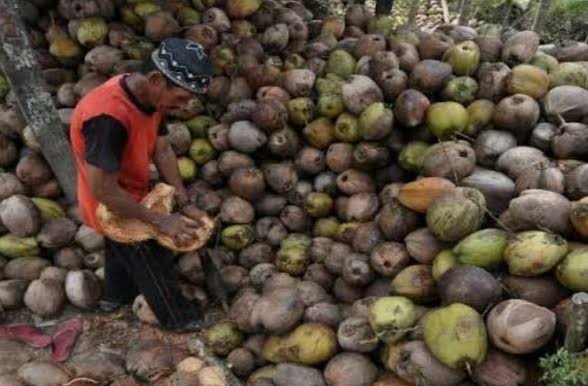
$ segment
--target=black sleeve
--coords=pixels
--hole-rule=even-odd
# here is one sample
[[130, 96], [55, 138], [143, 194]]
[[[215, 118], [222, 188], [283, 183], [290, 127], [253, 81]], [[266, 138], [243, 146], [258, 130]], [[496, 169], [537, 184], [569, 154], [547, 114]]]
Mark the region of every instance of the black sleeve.
[[166, 122], [162, 122], [159, 129], [158, 134], [158, 136], [165, 136], [169, 134], [169, 130], [167, 128]]
[[127, 140], [127, 132], [124, 126], [116, 119], [107, 115], [101, 115], [85, 122], [82, 131], [85, 138], [86, 148], [85, 160], [92, 165], [111, 173], [118, 170], [123, 150]]

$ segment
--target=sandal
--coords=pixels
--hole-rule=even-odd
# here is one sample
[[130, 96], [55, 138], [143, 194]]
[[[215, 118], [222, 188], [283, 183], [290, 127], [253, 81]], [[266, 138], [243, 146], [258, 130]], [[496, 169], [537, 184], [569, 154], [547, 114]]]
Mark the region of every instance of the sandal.
[[0, 326], [0, 338], [7, 338], [19, 341], [35, 348], [44, 348], [51, 344], [52, 338], [46, 335], [39, 329], [31, 325], [25, 324], [15, 324], [11, 325], [6, 325]]
[[54, 361], [59, 362], [63, 362], [68, 359], [75, 344], [83, 328], [82, 319], [72, 319], [62, 323], [58, 328], [56, 333], [53, 336], [52, 349], [51, 356]]

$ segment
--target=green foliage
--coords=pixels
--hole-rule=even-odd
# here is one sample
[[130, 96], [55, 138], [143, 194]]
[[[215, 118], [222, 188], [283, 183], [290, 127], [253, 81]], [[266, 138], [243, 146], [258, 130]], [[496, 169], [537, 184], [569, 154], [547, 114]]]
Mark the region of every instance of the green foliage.
[[555, 0], [552, 8], [554, 13], [565, 14], [572, 17], [584, 17], [588, 16], [588, 1], [584, 0]]
[[541, 381], [547, 386], [588, 386], [588, 377], [582, 368], [581, 356], [578, 354], [573, 354], [562, 348], [555, 353], [540, 358], [540, 366], [543, 370], [543, 374]]

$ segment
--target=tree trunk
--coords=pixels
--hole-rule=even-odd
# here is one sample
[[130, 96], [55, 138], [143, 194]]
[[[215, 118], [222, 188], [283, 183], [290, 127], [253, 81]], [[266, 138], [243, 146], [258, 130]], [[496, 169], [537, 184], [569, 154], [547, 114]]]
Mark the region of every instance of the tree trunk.
[[588, 294], [582, 292], [572, 295], [572, 316], [570, 319], [570, 324], [567, 328], [564, 345], [567, 351], [574, 353], [584, 350], [588, 333]]
[[328, 17], [333, 15], [333, 13], [328, 0], [303, 0], [304, 6], [313, 14], [313, 18], [319, 20], [323, 20]]
[[68, 200], [72, 203], [76, 201], [76, 170], [70, 145], [62, 127], [62, 123], [50, 94], [44, 87], [45, 83], [41, 75], [41, 71], [33, 53], [24, 24], [19, 15], [18, 2], [13, 0], [0, 0], [0, 40], [2, 44], [0, 48], [0, 65], [16, 97], [18, 106], [26, 121], [31, 128], [41, 148], [42, 153], [49, 164]]
[[472, 2], [471, 0], [463, 0], [460, 11], [460, 14], [458, 24], [461, 25], [468, 24], [470, 19], [471, 12]]
[[416, 23], [416, 17], [418, 13], [420, 2], [420, 0], [412, 0], [411, 3], [408, 16], [408, 20], [407, 24], [413, 27]]
[[540, 34], [544, 24], [545, 18], [551, 6], [551, 0], [541, 0], [537, 10], [531, 29], [532, 30]]
[[394, 5], [394, 0], [376, 0], [376, 6], [375, 11], [376, 15], [388, 15], [391, 13], [393, 5]]
[[443, 20], [445, 24], [449, 23], [450, 22], [449, 17], [449, 10], [448, 5], [446, 0], [441, 0], [441, 2], [443, 13]]

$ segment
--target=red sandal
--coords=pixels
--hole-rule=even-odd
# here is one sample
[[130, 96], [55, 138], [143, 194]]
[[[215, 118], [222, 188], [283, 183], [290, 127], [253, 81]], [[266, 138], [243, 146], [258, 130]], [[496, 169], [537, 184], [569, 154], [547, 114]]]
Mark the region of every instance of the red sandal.
[[51, 356], [54, 361], [59, 362], [63, 362], [68, 359], [75, 344], [83, 328], [82, 319], [71, 319], [60, 324], [56, 332], [53, 336], [52, 349]]
[[0, 338], [7, 338], [19, 341], [35, 348], [44, 348], [51, 344], [52, 338], [46, 335], [39, 329], [31, 325], [25, 324], [15, 324], [11, 325], [4, 325], [0, 326]]

